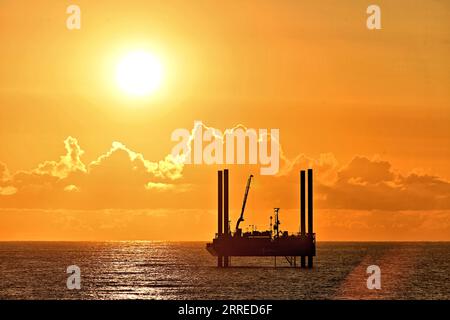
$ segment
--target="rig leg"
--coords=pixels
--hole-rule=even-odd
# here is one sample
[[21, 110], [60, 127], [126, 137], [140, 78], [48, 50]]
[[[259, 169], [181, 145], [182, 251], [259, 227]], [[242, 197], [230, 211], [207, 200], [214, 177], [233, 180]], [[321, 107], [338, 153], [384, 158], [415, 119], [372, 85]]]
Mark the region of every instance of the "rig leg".
[[308, 268], [312, 268], [313, 266], [313, 256], [308, 256]]
[[228, 256], [224, 256], [224, 267], [228, 267], [229, 265], [229, 257]]
[[217, 265], [219, 267], [223, 267], [223, 258], [222, 256], [218, 256]]
[[306, 266], [306, 257], [305, 256], [301, 256], [301, 268], [305, 268]]

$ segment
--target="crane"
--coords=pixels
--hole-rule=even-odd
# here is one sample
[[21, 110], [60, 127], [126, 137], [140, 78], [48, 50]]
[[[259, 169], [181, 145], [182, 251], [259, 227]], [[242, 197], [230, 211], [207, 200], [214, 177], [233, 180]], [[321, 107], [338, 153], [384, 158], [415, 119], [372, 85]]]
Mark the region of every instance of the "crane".
[[248, 179], [246, 187], [244, 196], [243, 201], [241, 212], [239, 219], [237, 220], [236, 227], [236, 232], [239, 233], [240, 233], [240, 231], [239, 226], [242, 221], [244, 221], [244, 213], [248, 195], [252, 177], [253, 179], [253, 175], [250, 175]]
[[278, 238], [280, 233], [279, 226], [281, 223], [279, 219], [279, 209], [281, 208], [274, 208], [275, 222], [273, 229], [274, 229], [275, 233], [275, 237]]

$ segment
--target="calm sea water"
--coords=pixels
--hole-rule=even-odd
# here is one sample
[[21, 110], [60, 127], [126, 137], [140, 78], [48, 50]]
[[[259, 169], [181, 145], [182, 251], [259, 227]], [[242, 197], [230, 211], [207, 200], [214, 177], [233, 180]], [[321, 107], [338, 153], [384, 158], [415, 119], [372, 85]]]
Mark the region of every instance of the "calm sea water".
[[[205, 249], [205, 243], [134, 242], [4, 242], [0, 244], [0, 298], [5, 299], [450, 299], [450, 243], [319, 243], [314, 269], [306, 270], [289, 268], [285, 259], [280, 256], [274, 269], [274, 258], [233, 258], [231, 269], [219, 269], [215, 267], [216, 261]], [[68, 290], [66, 286], [66, 267], [74, 264], [81, 268], [81, 290]], [[381, 268], [381, 290], [368, 290], [366, 286], [366, 267], [373, 264]]]

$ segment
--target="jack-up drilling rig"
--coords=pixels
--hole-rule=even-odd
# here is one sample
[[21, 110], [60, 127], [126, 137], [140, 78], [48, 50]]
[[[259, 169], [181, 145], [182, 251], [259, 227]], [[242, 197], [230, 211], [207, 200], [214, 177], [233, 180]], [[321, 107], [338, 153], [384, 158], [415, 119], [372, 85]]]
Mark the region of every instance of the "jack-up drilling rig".
[[286, 231], [281, 231], [279, 227], [280, 223], [279, 216], [279, 208], [274, 208], [275, 220], [273, 230], [263, 231], [254, 231], [242, 233], [240, 228], [240, 224], [244, 219], [244, 214], [252, 177], [254, 176], [250, 175], [247, 181], [241, 212], [236, 224], [236, 228], [233, 234], [229, 227], [229, 201], [228, 178], [228, 170], [218, 171], [218, 179], [219, 183], [218, 194], [218, 232], [212, 242], [206, 245], [207, 250], [213, 255], [218, 257], [218, 267], [228, 267], [231, 256], [274, 256], [276, 261], [276, 256], [284, 256], [291, 266], [296, 266], [296, 257], [300, 257], [301, 267], [306, 267], [306, 256], [308, 259], [308, 268], [312, 268], [313, 264], [313, 258], [316, 254], [316, 239], [313, 230], [313, 182], [312, 169], [308, 169], [308, 231], [306, 234], [306, 170], [300, 171], [300, 232], [295, 234], [290, 234]]

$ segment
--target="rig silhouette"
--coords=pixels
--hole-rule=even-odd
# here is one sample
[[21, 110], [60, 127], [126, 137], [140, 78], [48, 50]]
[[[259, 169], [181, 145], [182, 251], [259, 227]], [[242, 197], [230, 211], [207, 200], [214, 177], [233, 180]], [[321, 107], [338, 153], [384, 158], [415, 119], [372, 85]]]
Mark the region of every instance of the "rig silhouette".
[[313, 258], [316, 254], [316, 243], [315, 234], [313, 231], [313, 173], [312, 169], [307, 169], [308, 177], [308, 231], [306, 234], [306, 170], [300, 170], [300, 232], [295, 234], [290, 234], [286, 231], [280, 231], [279, 208], [274, 208], [274, 222], [272, 226], [272, 218], [271, 216], [270, 230], [260, 231], [243, 232], [239, 225], [244, 219], [244, 213], [247, 200], [253, 175], [249, 176], [245, 190], [241, 213], [236, 223], [235, 232], [230, 231], [229, 216], [229, 174], [227, 169], [218, 172], [218, 231], [211, 243], [206, 243], [206, 248], [213, 256], [217, 256], [217, 263], [218, 267], [229, 267], [232, 256], [273, 256], [276, 265], [276, 257], [280, 256], [285, 257], [289, 264], [295, 268], [297, 265], [297, 257], [300, 257], [300, 267], [306, 268], [306, 257], [308, 269], [313, 267]]

